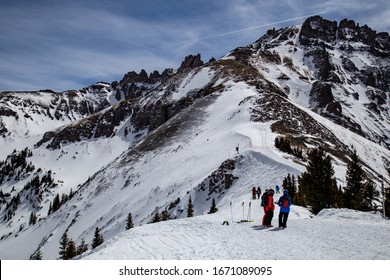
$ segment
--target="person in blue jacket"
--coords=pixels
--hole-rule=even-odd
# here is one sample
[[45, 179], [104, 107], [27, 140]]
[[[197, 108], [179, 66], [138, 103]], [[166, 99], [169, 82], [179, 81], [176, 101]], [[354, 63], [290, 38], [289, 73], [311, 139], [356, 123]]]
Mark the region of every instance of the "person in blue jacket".
[[279, 219], [279, 227], [281, 228], [285, 228], [287, 227], [286, 223], [287, 223], [288, 216], [290, 211], [290, 207], [292, 203], [292, 200], [288, 193], [288, 191], [286, 188], [283, 192], [283, 196], [280, 197], [278, 201], [278, 205], [280, 206]]

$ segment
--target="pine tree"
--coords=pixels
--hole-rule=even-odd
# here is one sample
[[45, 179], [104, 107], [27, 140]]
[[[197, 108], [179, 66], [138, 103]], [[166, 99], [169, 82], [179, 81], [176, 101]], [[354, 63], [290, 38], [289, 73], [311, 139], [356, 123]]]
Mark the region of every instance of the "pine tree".
[[330, 156], [325, 154], [325, 152], [321, 149], [314, 149], [309, 153], [308, 160], [308, 164], [305, 172], [298, 178], [300, 198], [303, 203], [311, 206], [311, 210], [314, 214], [318, 214], [324, 208], [334, 207], [336, 203], [337, 191], [337, 186], [333, 177], [334, 172]]
[[52, 212], [52, 203], [50, 202], [48, 213], [49, 216]]
[[375, 183], [371, 180], [367, 179], [364, 184], [363, 197], [363, 198], [362, 204], [360, 210], [366, 211], [370, 211], [374, 209], [374, 205], [373, 204], [374, 200], [378, 199], [379, 195], [380, 195], [378, 190], [377, 189]]
[[384, 202], [385, 209], [385, 213], [386, 217], [390, 218], [390, 188], [386, 188], [385, 191], [385, 204]]
[[65, 231], [65, 232], [61, 238], [60, 241], [60, 248], [59, 255], [60, 255], [59, 259], [66, 260], [68, 259], [67, 254], [67, 247], [69, 240], [67, 233], [67, 231]]
[[194, 215], [194, 211], [191, 197], [190, 195], [188, 202], [187, 209], [187, 217], [193, 217]]
[[37, 221], [37, 217], [35, 213], [32, 211], [29, 219], [29, 225], [35, 225], [36, 221]]
[[361, 162], [359, 157], [357, 153], [355, 148], [351, 156], [351, 160], [347, 166], [346, 181], [346, 186], [344, 191], [345, 197], [344, 201], [346, 209], [347, 208], [359, 210], [363, 207], [364, 185], [364, 181], [365, 177]]
[[39, 247], [38, 250], [35, 252], [34, 253], [30, 258], [30, 260], [42, 260], [42, 253]]
[[287, 177], [284, 178], [282, 183], [283, 189], [287, 189], [289, 193], [289, 195], [294, 202], [295, 200], [295, 196], [297, 192], [296, 181], [294, 175], [292, 175], [292, 176], [288, 173]]
[[69, 260], [73, 258], [77, 255], [77, 250], [75, 242], [71, 239], [70, 239], [67, 244], [66, 249], [66, 256], [68, 260]]
[[216, 208], [216, 203], [214, 197], [212, 200], [212, 204], [210, 209], [208, 213], [209, 214], [216, 213], [218, 210], [217, 206]]
[[52, 208], [52, 212], [55, 212], [60, 208], [61, 204], [60, 198], [59, 194], [57, 194], [54, 199], [53, 201]]
[[85, 239], [84, 238], [81, 240], [81, 244], [77, 247], [77, 255], [79, 255], [87, 251], [88, 249], [88, 244], [85, 243]]
[[151, 222], [152, 223], [156, 223], [161, 221], [162, 220], [161, 216], [159, 212], [156, 212]]
[[336, 206], [339, 208], [343, 208], [345, 207], [344, 204], [344, 194], [343, 190], [341, 186], [339, 186], [337, 194]]
[[161, 216], [161, 220], [164, 221], [170, 220], [171, 218], [169, 211], [166, 209], [162, 211]]
[[130, 212], [127, 217], [126, 228], [124, 229], [128, 230], [134, 227], [134, 226], [132, 218], [132, 214]]
[[97, 247], [103, 243], [104, 241], [104, 239], [101, 233], [100, 234], [100, 229], [97, 227], [96, 227], [93, 240], [92, 241], [92, 249], [96, 248]]

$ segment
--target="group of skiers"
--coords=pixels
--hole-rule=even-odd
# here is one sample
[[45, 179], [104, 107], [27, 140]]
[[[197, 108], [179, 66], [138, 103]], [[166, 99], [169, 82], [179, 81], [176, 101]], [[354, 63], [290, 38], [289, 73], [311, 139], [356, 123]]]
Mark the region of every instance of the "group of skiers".
[[[275, 206], [273, 205], [276, 204], [280, 207], [279, 216], [279, 228], [287, 228], [287, 221], [290, 210], [290, 207], [292, 203], [292, 200], [288, 193], [288, 190], [286, 189], [283, 190], [283, 195], [279, 198], [278, 203], [274, 202], [274, 198], [275, 191], [271, 188], [272, 189], [267, 189], [261, 197], [261, 205], [264, 210], [264, 215], [262, 221], [262, 225], [265, 227], [272, 227], [271, 223], [274, 215]], [[261, 187], [253, 187], [252, 192], [252, 199], [259, 199], [261, 194]], [[276, 185], [276, 193], [279, 193], [280, 187]]]

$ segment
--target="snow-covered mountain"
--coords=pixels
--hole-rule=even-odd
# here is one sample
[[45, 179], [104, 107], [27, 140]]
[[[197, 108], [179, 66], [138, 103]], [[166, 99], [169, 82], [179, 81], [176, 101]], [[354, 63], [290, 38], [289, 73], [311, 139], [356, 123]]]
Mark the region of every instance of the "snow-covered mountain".
[[[129, 72], [118, 82], [107, 83], [101, 82], [83, 89], [58, 93], [48, 90], [33, 92], [0, 92], [0, 228], [0, 259], [29, 259], [39, 248], [44, 259], [58, 259], [59, 243], [64, 232], [78, 244], [84, 239], [90, 244], [96, 227], [100, 228], [105, 239], [111, 242], [102, 249], [86, 253], [86, 258], [116, 258], [110, 251], [116, 242], [121, 244], [136, 234], [142, 245], [148, 242], [142, 239], [147, 231], [165, 234], [160, 241], [175, 250], [174, 241], [165, 235], [170, 231], [184, 232], [184, 228], [193, 229], [192, 222], [204, 231], [205, 238], [212, 238], [206, 229], [219, 220], [242, 215], [241, 205], [249, 203], [251, 187], [260, 185], [263, 190], [280, 183], [287, 174], [298, 175], [305, 170], [305, 161], [277, 149], [273, 143], [278, 136], [289, 139], [293, 146], [302, 149], [304, 157], [311, 147], [322, 146], [332, 157], [338, 183], [343, 186], [350, 152], [354, 147], [364, 162], [365, 171], [379, 187], [379, 175], [389, 182], [390, 116], [390, 38], [388, 33], [379, 33], [348, 20], [332, 22], [319, 17], [311, 17], [300, 26], [270, 31], [253, 44], [235, 49], [222, 58], [204, 63], [199, 55], [186, 57], [178, 69], [167, 69], [163, 73]], [[156, 213], [167, 210], [176, 221], [147, 225]], [[135, 225], [143, 226], [123, 235], [127, 214], [132, 213]], [[369, 258], [388, 258], [389, 243], [385, 243], [382, 251], [362, 256]], [[193, 202], [195, 218], [184, 220], [189, 196]], [[209, 210], [212, 198], [216, 200], [220, 212], [210, 217], [203, 217]], [[306, 210], [297, 207], [293, 219], [303, 220], [309, 216]], [[154, 258], [188, 258], [187, 254], [181, 255], [172, 252]], [[257, 204], [252, 213], [258, 223], [262, 213]], [[200, 258], [215, 258], [211, 255], [194, 252]], [[117, 257], [138, 258], [136, 253]], [[344, 254], [345, 258], [360, 258], [356, 255]], [[307, 258], [333, 258], [313, 255]], [[388, 223], [377, 223], [388, 230]], [[202, 238], [202, 231], [197, 230], [197, 238]], [[247, 257], [237, 254], [230, 258]], [[323, 220], [316, 217], [313, 224]], [[262, 258], [250, 254], [249, 258]], [[179, 238], [177, 242], [188, 242]]]

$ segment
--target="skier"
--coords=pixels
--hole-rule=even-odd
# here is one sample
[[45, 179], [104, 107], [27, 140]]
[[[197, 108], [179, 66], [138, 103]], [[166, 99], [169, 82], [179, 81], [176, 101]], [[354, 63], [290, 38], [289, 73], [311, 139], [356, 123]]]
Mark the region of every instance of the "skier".
[[255, 201], [256, 197], [257, 191], [255, 187], [253, 187], [252, 190], [252, 197]]
[[280, 188], [277, 184], [275, 188], [276, 192], [276, 193], [280, 193]]
[[280, 206], [279, 219], [279, 228], [284, 228], [288, 227], [286, 225], [288, 217], [290, 211], [290, 207], [292, 203], [292, 200], [288, 193], [288, 191], [286, 188], [283, 192], [283, 196], [280, 197], [278, 201], [278, 205]]
[[256, 193], [257, 191], [257, 198], [260, 199], [261, 192], [261, 188], [259, 187], [258, 186]]
[[265, 209], [266, 205], [267, 197], [269, 193], [269, 190], [267, 189], [266, 188], [262, 196], [261, 197], [261, 206], [262, 206], [264, 211], [264, 215], [262, 221], [262, 225], [265, 226], [266, 212], [266, 207]]
[[274, 190], [272, 189], [268, 191], [268, 195], [265, 198], [264, 214], [263, 221], [263, 225], [266, 227], [272, 227], [272, 224], [271, 224], [274, 213], [274, 207], [275, 209], [273, 196], [274, 194]]

